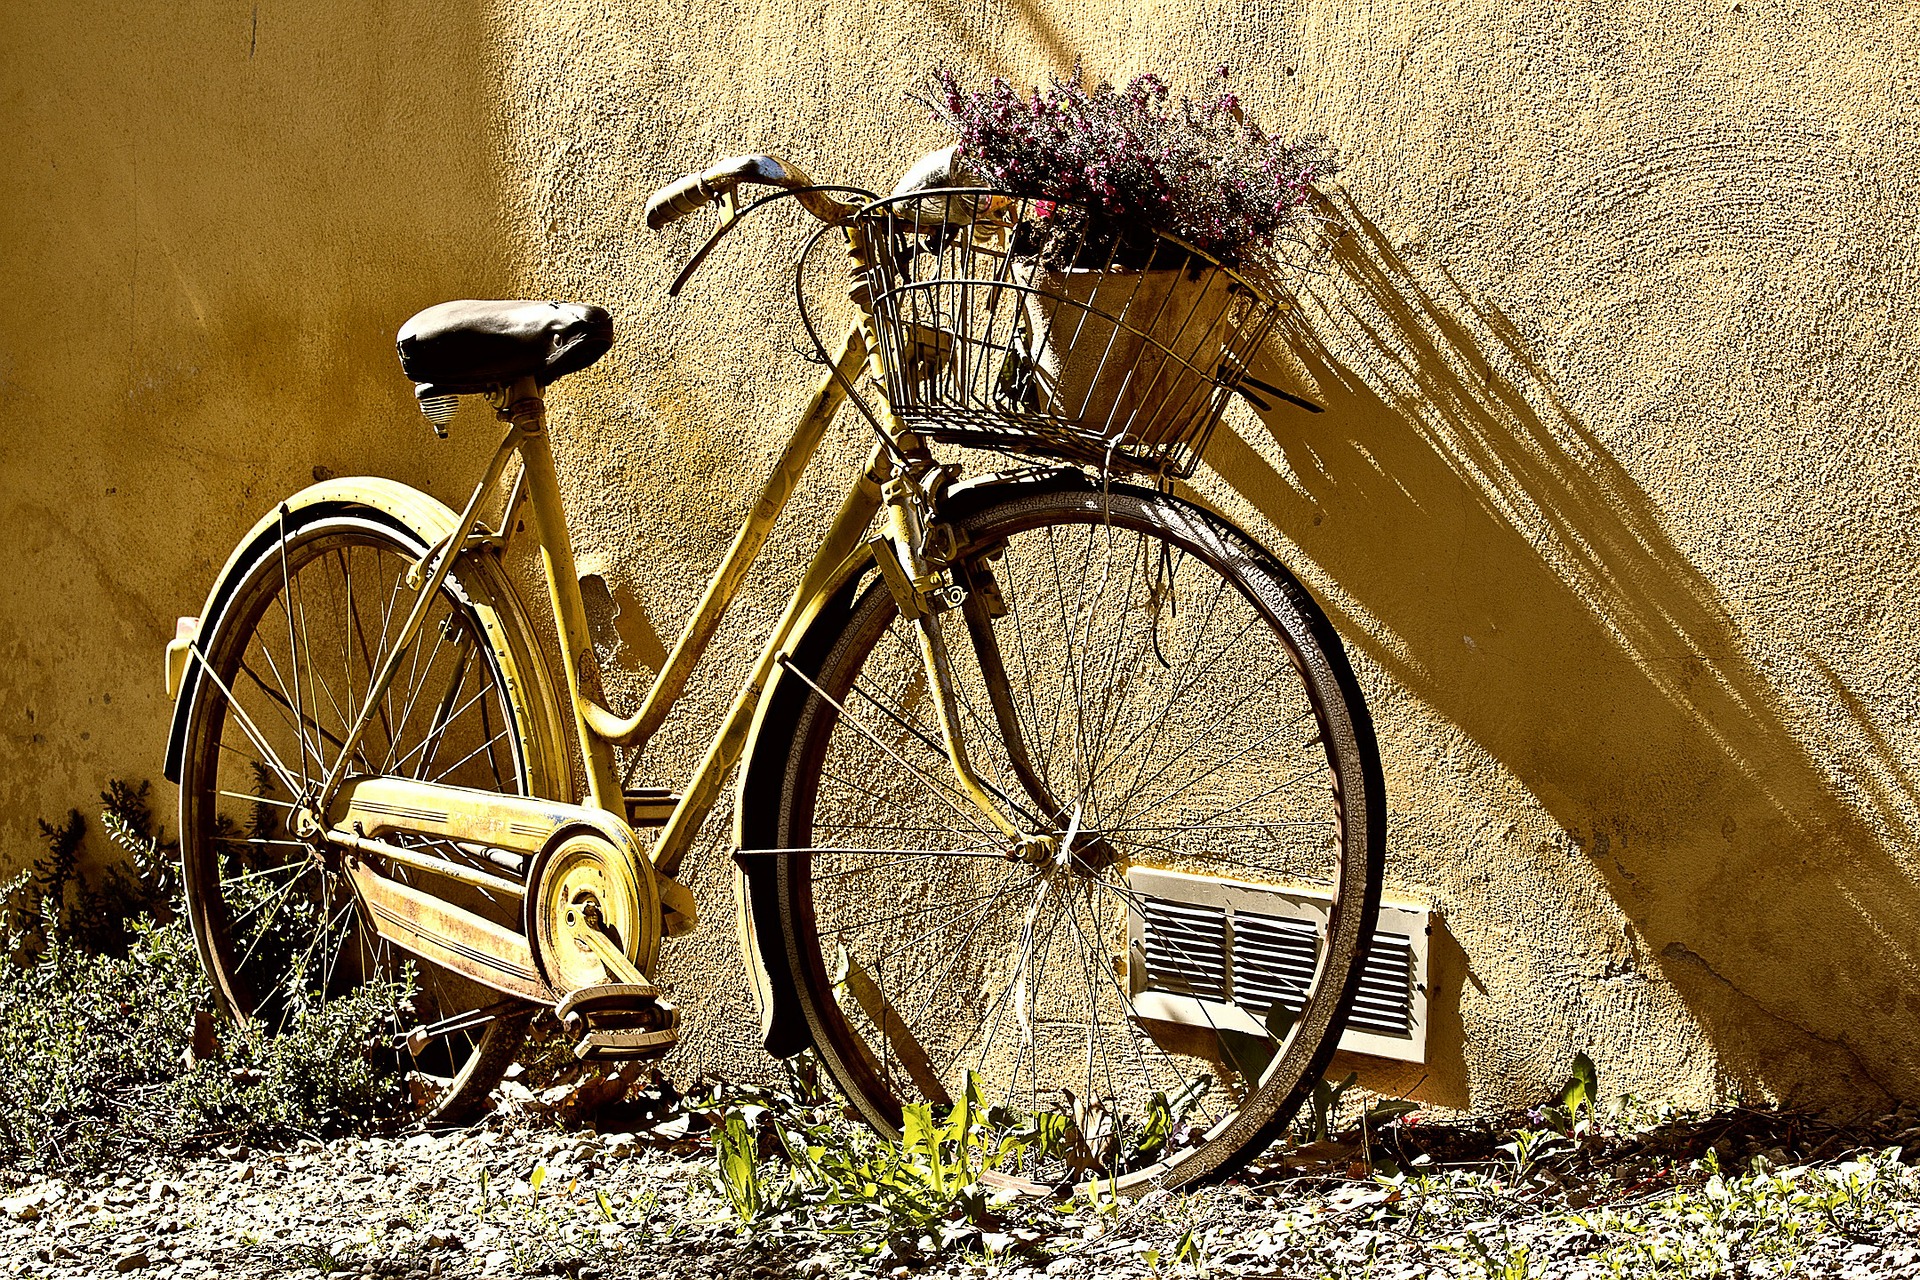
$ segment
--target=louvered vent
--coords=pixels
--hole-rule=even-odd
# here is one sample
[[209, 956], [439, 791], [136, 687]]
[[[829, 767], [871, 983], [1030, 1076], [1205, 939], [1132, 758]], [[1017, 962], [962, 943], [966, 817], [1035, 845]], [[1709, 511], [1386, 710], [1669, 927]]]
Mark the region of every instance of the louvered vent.
[[1410, 1021], [1410, 1006], [1413, 986], [1411, 940], [1405, 936], [1376, 931], [1348, 1024], [1354, 1028], [1392, 1035], [1407, 1035]]
[[[1130, 924], [1131, 984], [1137, 1016], [1146, 1020], [1258, 1031], [1275, 1003], [1297, 1013], [1307, 1001], [1329, 903], [1323, 895], [1162, 871], [1136, 869], [1128, 874], [1137, 904]], [[1415, 1061], [1424, 1061], [1427, 913], [1415, 909], [1384, 905], [1341, 1047], [1354, 1051]]]
[[1215, 1000], [1226, 1000], [1226, 923], [1224, 915], [1216, 909], [1161, 899], [1147, 899], [1144, 903], [1146, 918], [1144, 949], [1148, 971], [1162, 988]]
[[1318, 946], [1318, 931], [1313, 921], [1236, 912], [1233, 923], [1234, 1002], [1262, 1019], [1276, 1002], [1296, 1013], [1303, 1007], [1313, 973]]

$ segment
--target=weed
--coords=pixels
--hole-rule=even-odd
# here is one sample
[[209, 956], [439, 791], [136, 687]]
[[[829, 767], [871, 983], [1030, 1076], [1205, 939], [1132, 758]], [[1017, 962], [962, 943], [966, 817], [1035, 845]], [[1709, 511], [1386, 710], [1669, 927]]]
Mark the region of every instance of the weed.
[[174, 845], [152, 821], [147, 788], [115, 783], [102, 795], [101, 825], [133, 861], [93, 881], [79, 867], [86, 825], [77, 812], [59, 824], [43, 824], [48, 853], [0, 892], [7, 955], [0, 959], [0, 1162], [24, 1168], [87, 1170], [142, 1147], [181, 1148], [336, 1132], [393, 1114], [401, 1098], [400, 1080], [390, 1057], [370, 1050], [404, 991], [372, 986], [302, 1010], [278, 1037], [251, 1023], [231, 1026], [211, 1045], [211, 995], [179, 903]]

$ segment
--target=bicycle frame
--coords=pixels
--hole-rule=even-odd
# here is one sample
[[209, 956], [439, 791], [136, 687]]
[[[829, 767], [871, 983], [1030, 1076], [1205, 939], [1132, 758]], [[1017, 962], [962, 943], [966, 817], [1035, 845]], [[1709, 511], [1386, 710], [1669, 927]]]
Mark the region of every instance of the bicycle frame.
[[[497, 398], [498, 416], [510, 424], [451, 534], [421, 560], [421, 591], [322, 790], [319, 808], [325, 813], [345, 781], [341, 772], [419, 628], [459, 549], [475, 538], [488, 538], [478, 519], [480, 504], [517, 453], [561, 648], [566, 698], [585, 769], [585, 805], [627, 821], [626, 800], [614, 771], [614, 746], [643, 750], [682, 694], [860, 372], [867, 368], [884, 378], [884, 355], [875, 349], [871, 316], [863, 309], [803, 411], [735, 537], [636, 714], [623, 718], [586, 694], [587, 678], [596, 665], [539, 388], [529, 378]], [[883, 435], [849, 489], [701, 761], [669, 812], [648, 856], [675, 934], [689, 930], [695, 921], [691, 896], [673, 880], [746, 744], [758, 702], [808, 606], [870, 552], [877, 557], [889, 584], [911, 609], [914, 594], [936, 589], [938, 581], [920, 555], [919, 494], [895, 466], [933, 466], [924, 445], [887, 411], [880, 418]], [[950, 759], [965, 792], [1015, 845], [1046, 839], [1024, 832], [1002, 812], [974, 772], [959, 730], [945, 643], [930, 608], [917, 608], [924, 661]], [[399, 778], [382, 780], [384, 797], [404, 804], [410, 791], [445, 806], [445, 790]], [[884, 506], [889, 514], [887, 539], [865, 540], [866, 532]], [[849, 234], [855, 265], [861, 261], [864, 235]]]

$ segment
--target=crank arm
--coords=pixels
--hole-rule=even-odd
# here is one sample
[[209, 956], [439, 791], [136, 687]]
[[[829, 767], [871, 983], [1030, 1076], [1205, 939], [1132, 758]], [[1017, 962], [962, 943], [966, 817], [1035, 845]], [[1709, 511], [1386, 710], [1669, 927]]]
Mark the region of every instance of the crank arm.
[[606, 968], [611, 980], [620, 983], [651, 986], [648, 979], [600, 929], [589, 927], [578, 931], [575, 936], [585, 941]]

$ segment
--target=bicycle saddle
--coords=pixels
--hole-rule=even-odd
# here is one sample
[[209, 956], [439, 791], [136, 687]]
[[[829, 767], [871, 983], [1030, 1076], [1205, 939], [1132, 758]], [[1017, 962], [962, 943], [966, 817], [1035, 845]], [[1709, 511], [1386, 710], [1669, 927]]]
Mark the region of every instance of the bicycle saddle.
[[611, 315], [602, 307], [571, 302], [461, 300], [434, 305], [413, 316], [398, 330], [397, 345], [403, 372], [415, 383], [417, 398], [483, 393], [532, 375], [542, 387], [592, 364], [613, 345]]

